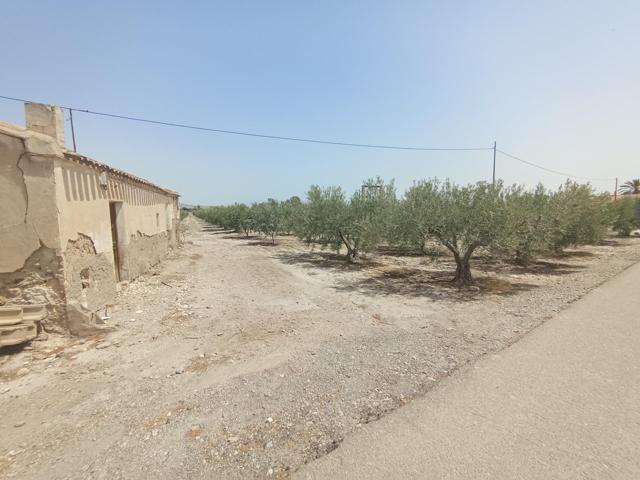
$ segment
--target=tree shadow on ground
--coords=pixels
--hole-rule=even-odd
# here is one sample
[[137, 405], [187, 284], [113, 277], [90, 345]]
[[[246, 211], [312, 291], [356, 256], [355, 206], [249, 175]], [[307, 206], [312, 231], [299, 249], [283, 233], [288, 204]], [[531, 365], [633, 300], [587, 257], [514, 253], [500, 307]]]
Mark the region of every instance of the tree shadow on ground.
[[485, 273], [520, 275], [550, 275], [557, 276], [574, 274], [588, 267], [584, 265], [576, 265], [567, 263], [544, 260], [539, 260], [531, 262], [525, 266], [486, 257], [476, 259], [472, 265], [472, 269]]
[[335, 289], [350, 292], [356, 292], [371, 296], [384, 295], [392, 295], [422, 297], [427, 297], [435, 301], [475, 301], [486, 295], [512, 296], [538, 287], [537, 285], [520, 282], [511, 282], [504, 279], [476, 276], [473, 285], [469, 288], [461, 288], [452, 282], [454, 266], [452, 261], [451, 270], [430, 270], [410, 267], [389, 269], [389, 271], [377, 272], [365, 279], [354, 281], [343, 281]]
[[275, 247], [280, 246], [277, 242], [275, 243], [269, 240], [257, 240], [255, 241], [249, 241], [244, 245], [249, 246], [256, 246], [271, 247]]
[[231, 233], [231, 234], [221, 237], [222, 239], [235, 240], [249, 240], [259, 238], [259, 236], [255, 235], [247, 235], [234, 233], [233, 231], [228, 231], [224, 233]]
[[594, 252], [582, 250], [567, 250], [549, 256], [549, 258], [555, 259], [570, 258], [586, 258], [595, 257], [596, 255]]
[[388, 246], [380, 246], [375, 250], [378, 254], [391, 257], [427, 257], [427, 255], [421, 251], [402, 247]]
[[203, 227], [202, 231], [215, 235], [219, 235], [223, 234], [227, 235], [235, 233], [234, 232], [234, 230], [230, 230], [216, 227], [211, 228]]
[[313, 251], [315, 252], [281, 252], [275, 255], [275, 258], [285, 264], [302, 266], [304, 268], [315, 268], [333, 270], [351, 270], [355, 271], [371, 269], [382, 266], [382, 264], [370, 258], [362, 258], [356, 263], [350, 263], [346, 261], [345, 256], [331, 252]]

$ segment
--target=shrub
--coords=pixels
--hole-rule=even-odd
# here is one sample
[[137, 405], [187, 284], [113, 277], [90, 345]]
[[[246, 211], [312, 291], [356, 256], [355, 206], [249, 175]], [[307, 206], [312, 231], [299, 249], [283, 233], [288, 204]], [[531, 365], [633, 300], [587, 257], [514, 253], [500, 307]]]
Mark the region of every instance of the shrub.
[[630, 236], [631, 232], [640, 226], [640, 222], [638, 220], [636, 211], [637, 209], [637, 202], [632, 198], [623, 198], [613, 202], [608, 206], [611, 214], [611, 227], [621, 236]]
[[597, 244], [601, 242], [606, 234], [609, 223], [608, 197], [604, 195], [597, 195], [591, 185], [568, 181], [550, 196], [550, 217], [552, 237], [551, 246], [557, 253], [566, 247], [588, 244]]
[[395, 188], [392, 182], [386, 185], [379, 179], [364, 182], [362, 189], [357, 191], [348, 201], [343, 190], [339, 187], [320, 188], [312, 185], [307, 195], [307, 201], [297, 233], [300, 238], [309, 244], [313, 243], [330, 247], [339, 252], [343, 245], [347, 250], [346, 261], [355, 262], [361, 253], [370, 251], [376, 247], [385, 236], [385, 229], [390, 217], [395, 199]]
[[505, 222], [504, 239], [501, 243], [499, 253], [513, 259], [517, 264], [526, 265], [536, 257], [549, 251], [553, 240], [553, 231], [550, 216], [550, 195], [542, 185], [538, 185], [534, 191], [529, 191], [521, 186], [511, 187], [505, 194], [506, 217]]

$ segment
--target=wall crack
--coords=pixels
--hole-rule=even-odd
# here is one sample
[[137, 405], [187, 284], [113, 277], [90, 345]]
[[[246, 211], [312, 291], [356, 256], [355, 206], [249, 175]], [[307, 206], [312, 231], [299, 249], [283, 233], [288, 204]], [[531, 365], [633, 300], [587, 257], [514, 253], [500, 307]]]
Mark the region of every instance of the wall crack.
[[27, 218], [29, 210], [29, 195], [25, 177], [25, 173], [20, 164], [20, 163], [25, 155], [29, 155], [26, 146], [26, 142], [22, 141], [23, 151], [18, 158], [16, 165], [16, 168], [20, 171], [22, 178], [23, 191], [25, 200], [25, 204], [24, 223], [27, 224]]

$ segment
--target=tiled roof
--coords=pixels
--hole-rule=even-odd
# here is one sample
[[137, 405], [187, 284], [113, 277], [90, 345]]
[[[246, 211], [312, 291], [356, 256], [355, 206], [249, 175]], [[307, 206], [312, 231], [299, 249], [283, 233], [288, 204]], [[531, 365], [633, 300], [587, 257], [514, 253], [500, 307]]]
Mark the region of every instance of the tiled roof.
[[173, 196], [178, 197], [179, 193], [173, 190], [160, 187], [147, 180], [124, 171], [110, 166], [106, 164], [77, 153], [78, 152], [65, 151], [64, 154], [65, 158], [97, 169], [100, 171], [106, 171], [115, 175], [129, 179], [160, 191], [163, 193]]

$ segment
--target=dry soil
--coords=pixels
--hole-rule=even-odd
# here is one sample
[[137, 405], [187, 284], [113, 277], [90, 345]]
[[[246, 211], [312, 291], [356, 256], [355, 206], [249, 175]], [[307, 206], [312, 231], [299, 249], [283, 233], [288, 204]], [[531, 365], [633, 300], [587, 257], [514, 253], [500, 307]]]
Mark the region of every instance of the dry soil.
[[449, 259], [399, 255], [391, 249], [350, 267], [334, 254], [311, 250], [289, 237], [279, 238], [275, 246], [265, 239], [244, 237], [209, 226], [189, 217], [184, 223], [186, 244], [150, 273], [122, 287], [117, 304], [107, 312], [109, 332], [89, 339], [73, 339], [51, 335], [26, 347], [0, 351], [0, 477], [28, 479], [110, 479], [285, 478], [306, 462], [330, 452], [351, 432], [424, 394], [460, 366], [507, 346], [604, 281], [640, 260], [640, 239], [611, 239], [604, 245], [579, 249], [523, 268], [480, 257], [473, 260], [479, 289], [459, 291], [447, 283], [452, 266]]

